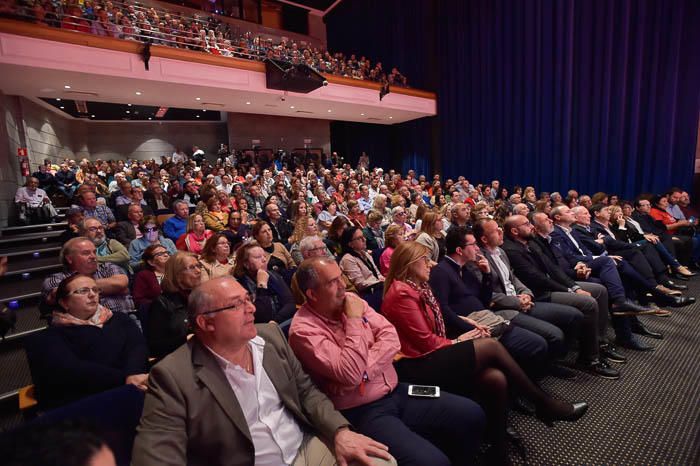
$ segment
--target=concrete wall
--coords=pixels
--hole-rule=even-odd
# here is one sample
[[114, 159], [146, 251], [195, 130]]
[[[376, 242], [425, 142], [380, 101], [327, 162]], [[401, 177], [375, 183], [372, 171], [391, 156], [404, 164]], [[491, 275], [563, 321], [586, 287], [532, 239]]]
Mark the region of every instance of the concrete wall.
[[17, 116], [20, 112], [19, 100], [15, 97], [5, 95], [0, 92], [0, 141], [7, 141], [4, 143], [0, 143], [0, 226], [6, 226], [9, 213], [20, 178], [19, 164], [16, 156], [18, 147], [22, 147], [20, 140], [20, 130], [18, 126], [18, 120]]
[[88, 127], [87, 138], [87, 145], [92, 159], [119, 159], [130, 158], [142, 160], [154, 159], [159, 160], [162, 155], [171, 155], [176, 147], [182, 147], [186, 152], [190, 150], [192, 145], [197, 145], [208, 154], [216, 154], [220, 143], [227, 143], [228, 138], [226, 124], [222, 122], [206, 122], [198, 123], [184, 122], [126, 123], [114, 122], [82, 123]]
[[296, 148], [304, 148], [304, 138], [311, 138], [311, 147], [322, 147], [326, 153], [330, 153], [330, 122], [326, 120], [321, 120], [275, 116], [228, 113], [228, 131], [229, 147], [237, 149], [243, 149], [252, 148], [251, 140], [259, 138], [261, 147], [273, 149], [282, 148], [290, 150]]

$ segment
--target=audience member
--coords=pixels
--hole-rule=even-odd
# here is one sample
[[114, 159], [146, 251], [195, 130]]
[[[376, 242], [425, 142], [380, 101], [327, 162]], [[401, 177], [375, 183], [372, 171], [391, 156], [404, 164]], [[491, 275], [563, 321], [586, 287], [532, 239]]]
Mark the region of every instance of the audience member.
[[124, 246], [128, 247], [133, 240], [142, 238], [144, 233], [140, 228], [140, 225], [144, 217], [143, 209], [140, 205], [134, 204], [129, 204], [128, 206], [127, 220], [118, 222], [112, 232], [115, 238]]
[[160, 244], [155, 244], [147, 247], [142, 254], [142, 260], [143, 268], [134, 276], [133, 293], [133, 298], [138, 310], [149, 309], [152, 302], [162, 294], [162, 289], [160, 285], [163, 279], [165, 272], [165, 266], [171, 254], [166, 247]]
[[415, 242], [405, 242], [398, 246], [392, 257], [391, 266], [385, 285], [385, 295], [381, 307], [383, 315], [396, 327], [401, 344], [401, 357], [396, 364], [399, 380], [406, 383], [436, 385], [455, 394], [474, 397], [480, 401], [487, 414], [487, 436], [492, 445], [490, 453], [494, 464], [504, 464], [507, 456], [505, 440], [508, 385], [535, 403], [537, 416], [545, 422], [560, 420], [575, 421], [584, 415], [587, 409], [587, 403], [567, 403], [553, 399], [532, 382], [499, 342], [492, 338], [480, 338], [490, 336], [488, 328], [471, 321], [473, 329], [451, 340], [446, 337], [445, 327], [440, 306], [428, 283], [432, 261], [427, 248]]
[[[349, 422], [333, 408], [333, 403], [319, 391], [304, 372], [277, 326], [268, 324], [254, 326], [253, 319], [255, 308], [246, 290], [231, 277], [221, 277], [202, 284], [191, 296], [188, 308], [195, 336], [170, 357], [155, 366], [150, 375], [144, 410], [134, 446], [132, 462], [134, 466], [149, 465], [160, 462], [164, 457], [177, 464], [207, 465], [214, 464], [332, 464], [334, 455], [340, 465], [356, 459], [367, 462], [367, 455], [389, 460], [386, 446], [351, 431]], [[231, 422], [231, 409], [238, 413], [235, 422]], [[226, 393], [226, 404], [215, 400]], [[265, 417], [253, 416], [252, 412], [265, 412]]]
[[195, 255], [187, 252], [177, 252], [169, 258], [165, 265], [164, 274], [160, 284], [163, 293], [153, 301], [149, 310], [147, 339], [151, 357], [162, 358], [172, 352], [185, 342], [189, 327], [187, 316], [187, 300], [190, 294], [201, 282], [202, 267]]
[[256, 241], [259, 247], [263, 249], [267, 258], [267, 265], [269, 269], [283, 276], [291, 278], [291, 274], [296, 267], [296, 264], [286, 247], [279, 242], [274, 241], [272, 230], [268, 222], [260, 220], [255, 223], [252, 228], [252, 236]]
[[221, 233], [214, 233], [207, 241], [200, 257], [202, 268], [201, 280], [203, 282], [220, 276], [229, 275], [233, 268], [235, 263], [231, 256], [231, 247], [229, 241], [225, 235]]
[[15, 195], [14, 201], [17, 208], [19, 221], [20, 224], [36, 224], [49, 223], [53, 221], [58, 214], [52, 204], [51, 200], [45, 191], [39, 187], [39, 179], [32, 177], [28, 177], [24, 187], [19, 187]]
[[233, 274], [250, 295], [256, 309], [255, 316], [256, 323], [274, 322], [282, 323], [292, 318], [296, 310], [294, 298], [289, 288], [282, 277], [272, 270], [268, 270], [268, 255], [256, 241], [250, 241], [242, 245], [237, 251]]
[[124, 384], [132, 384], [145, 390], [147, 378], [146, 346], [142, 334], [132, 319], [121, 313], [115, 312], [100, 304], [100, 287], [93, 277], [79, 272], [62, 279], [56, 290], [49, 329], [32, 337], [26, 345], [27, 354], [38, 399], [43, 408], [52, 408]]
[[346, 292], [342, 278], [342, 272], [334, 260], [326, 257], [306, 260], [296, 273], [301, 289], [307, 299], [295, 316], [290, 329], [289, 344], [317, 386], [328, 395], [338, 410], [361, 432], [386, 444], [390, 452], [400, 464], [430, 465], [469, 464], [480, 444], [480, 435], [484, 422], [484, 416], [480, 407], [472, 401], [443, 391], [438, 398], [427, 401], [408, 397], [408, 385], [400, 383], [392, 362], [401, 345], [394, 326], [357, 296]]
[[88, 218], [79, 223], [79, 235], [87, 238], [92, 241], [96, 249], [97, 259], [97, 263], [112, 263], [122, 268], [127, 274], [131, 273], [131, 268], [129, 264], [130, 257], [126, 247], [118, 241], [114, 239], [107, 239], [103, 225], [95, 218]]
[[186, 202], [181, 200], [177, 200], [172, 203], [174, 215], [166, 220], [163, 224], [163, 232], [166, 237], [172, 241], [177, 242], [180, 237], [186, 233], [189, 214], [189, 208]]
[[143, 237], [132, 240], [129, 246], [128, 250], [130, 258], [130, 264], [132, 268], [140, 265], [142, 255], [144, 250], [148, 247], [154, 245], [159, 244], [165, 247], [171, 255], [175, 254], [177, 250], [174, 243], [162, 235], [158, 227], [157, 219], [153, 216], [148, 216], [141, 219], [139, 227], [143, 234]]
[[177, 240], [176, 245], [178, 250], [190, 252], [196, 255], [200, 255], [202, 253], [205, 243], [213, 234], [212, 230], [207, 230], [202, 215], [197, 213], [194, 213], [189, 216], [187, 223], [186, 232]]

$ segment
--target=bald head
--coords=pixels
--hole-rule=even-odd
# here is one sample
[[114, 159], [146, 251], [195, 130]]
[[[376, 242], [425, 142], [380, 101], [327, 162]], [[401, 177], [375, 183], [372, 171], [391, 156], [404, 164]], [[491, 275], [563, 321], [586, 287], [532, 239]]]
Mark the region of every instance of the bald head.
[[520, 215], [512, 215], [514, 216], [507, 217], [504, 222], [504, 232], [508, 237], [517, 241], [524, 242], [532, 238], [533, 230], [532, 224], [529, 221], [526, 216]]

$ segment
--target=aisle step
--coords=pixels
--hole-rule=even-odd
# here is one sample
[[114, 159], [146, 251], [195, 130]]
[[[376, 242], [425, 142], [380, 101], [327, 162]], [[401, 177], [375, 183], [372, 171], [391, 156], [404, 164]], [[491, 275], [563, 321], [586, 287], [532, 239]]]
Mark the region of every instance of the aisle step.
[[39, 255], [35, 258], [50, 256], [58, 256], [61, 249], [62, 245], [57, 243], [51, 243], [49, 244], [42, 244], [38, 245], [32, 244], [24, 244], [15, 246], [3, 247], [0, 248], [0, 256], [8, 256], [11, 264], [13, 257], [17, 257], [26, 256], [31, 257], [35, 254]]
[[18, 244], [29, 242], [32, 242], [36, 244], [44, 244], [56, 242], [63, 232], [61, 231], [44, 231], [46, 232], [28, 233], [0, 237], [0, 247], [5, 245], [12, 246]]
[[20, 307], [25, 306], [27, 300], [39, 297], [41, 289], [45, 276], [39, 276], [31, 277], [26, 280], [15, 280], [9, 281], [5, 279], [0, 284], [0, 302], [4, 303], [15, 300], [20, 301]]
[[34, 225], [18, 226], [8, 227], [0, 229], [0, 236], [4, 237], [17, 235], [27, 233], [45, 231], [63, 231], [67, 228], [68, 224], [67, 222], [59, 222], [57, 223], [40, 224]]
[[10, 259], [8, 265], [8, 270], [5, 277], [12, 277], [16, 275], [21, 275], [25, 273], [33, 274], [40, 273], [46, 275], [59, 270], [63, 267], [57, 256], [50, 256], [35, 258], [29, 256], [26, 258], [22, 258]]

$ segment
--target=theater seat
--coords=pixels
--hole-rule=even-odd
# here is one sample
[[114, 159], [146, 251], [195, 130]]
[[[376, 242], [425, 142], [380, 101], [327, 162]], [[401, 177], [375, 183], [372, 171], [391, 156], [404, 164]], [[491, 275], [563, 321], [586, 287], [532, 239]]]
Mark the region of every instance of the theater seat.
[[95, 395], [83, 399], [65, 406], [44, 413], [19, 427], [15, 433], [20, 433], [39, 426], [57, 423], [68, 420], [85, 420], [95, 426], [113, 451], [118, 465], [129, 465], [131, 458], [131, 452], [136, 431], [142, 412], [144, 400], [144, 393], [132, 385], [125, 385], [120, 387]]

